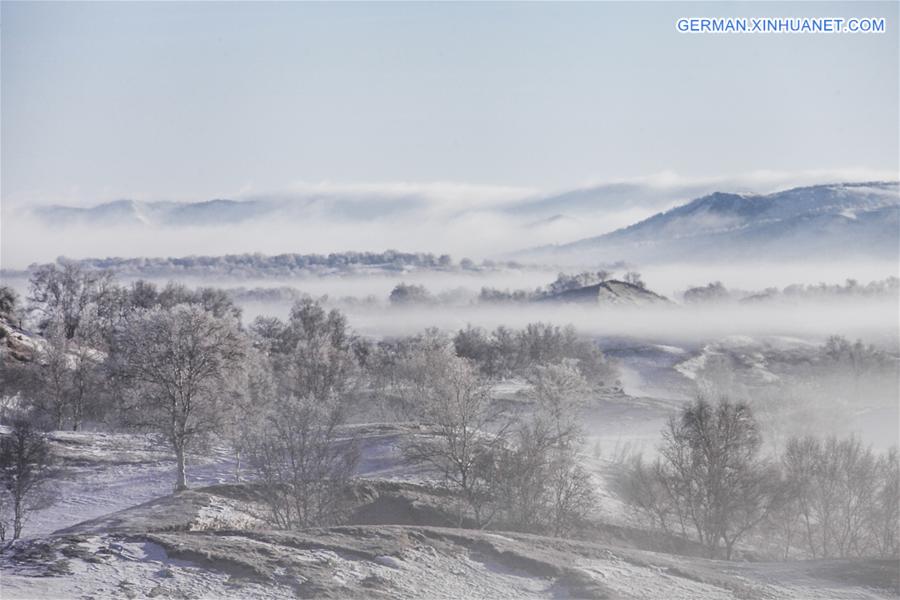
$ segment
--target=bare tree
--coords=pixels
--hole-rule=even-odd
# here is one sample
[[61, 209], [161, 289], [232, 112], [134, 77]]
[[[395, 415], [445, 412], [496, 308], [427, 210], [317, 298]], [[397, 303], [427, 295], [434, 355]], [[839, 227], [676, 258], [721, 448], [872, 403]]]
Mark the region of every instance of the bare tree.
[[262, 499], [269, 508], [269, 520], [276, 526], [287, 529], [339, 524], [346, 515], [345, 492], [359, 458], [359, 452], [354, 440], [342, 437], [340, 427], [344, 419], [341, 403], [335, 399], [329, 401], [311, 397], [303, 398], [280, 398], [263, 413], [260, 424], [252, 429], [247, 444], [249, 459], [260, 485]]
[[498, 456], [490, 488], [494, 498], [495, 507], [501, 516], [505, 528], [551, 534], [557, 536], [569, 533], [584, 521], [596, 503], [595, 489], [589, 474], [579, 463], [576, 444], [572, 442], [580, 436], [574, 434], [571, 439], [561, 438], [552, 422], [542, 418], [532, 418], [519, 423], [509, 437], [506, 445], [494, 452]]
[[870, 506], [869, 514], [866, 524], [872, 543], [873, 549], [880, 557], [897, 557], [900, 553], [900, 453], [895, 445], [880, 457], [877, 464], [878, 485], [874, 500]]
[[789, 439], [782, 460], [787, 478], [795, 484], [791, 500], [795, 515], [801, 520], [806, 550], [812, 558], [857, 557], [885, 551], [892, 553], [892, 544], [896, 544], [896, 527], [883, 538], [881, 526], [890, 529], [892, 521], [896, 525], [897, 497], [895, 491], [896, 471], [891, 471], [890, 463], [897, 460], [890, 453], [880, 460], [856, 438], [841, 439], [832, 436], [822, 440], [811, 436]]
[[570, 448], [559, 448], [551, 454], [547, 479], [549, 490], [549, 513], [547, 523], [548, 528], [555, 537], [569, 534], [583, 524], [595, 506], [597, 501], [594, 484], [589, 474], [579, 462], [577, 454]]
[[547, 475], [548, 455], [553, 447], [552, 434], [546, 423], [526, 423], [518, 425], [512, 433], [509, 443], [497, 452], [496, 469], [492, 476], [491, 492], [497, 505], [502, 508], [503, 526], [509, 529], [527, 531], [541, 531], [546, 520], [546, 508], [549, 483]]
[[620, 484], [626, 499], [634, 502], [637, 509], [647, 515], [667, 531], [676, 524], [684, 536], [691, 530], [712, 557], [724, 550], [725, 559], [731, 559], [736, 543], [768, 517], [783, 501], [785, 488], [776, 470], [759, 457], [760, 438], [758, 426], [748, 406], [723, 399], [714, 405], [701, 398], [684, 408], [680, 416], [671, 418], [663, 434], [664, 442], [660, 449], [661, 458], [648, 468], [639, 461], [632, 464], [632, 473], [624, 477]]
[[92, 317], [87, 315], [82, 317], [80, 327], [73, 338], [66, 338], [64, 324], [61, 318], [50, 319], [45, 328], [43, 343], [39, 348], [32, 368], [39, 384], [34, 394], [38, 409], [49, 416], [55, 429], [62, 429], [66, 421], [70, 421], [73, 430], [78, 430], [91, 410], [97, 407], [103, 384], [102, 366], [106, 356], [95, 347], [99, 344], [99, 332]]
[[[490, 382], [481, 375], [469, 361], [455, 356], [446, 346], [439, 345], [431, 350], [435, 361], [423, 356], [420, 370], [424, 420], [434, 425], [434, 435], [417, 438], [407, 445], [406, 451], [409, 458], [429, 463], [458, 491], [476, 526], [485, 527], [497, 523], [512, 529], [563, 534], [582, 521], [595, 502], [594, 487], [587, 472], [578, 464], [577, 451], [581, 442], [581, 431], [576, 420], [578, 403], [585, 388], [584, 379], [571, 364], [540, 366], [533, 374], [531, 396], [533, 403], [527, 414], [513, 415], [506, 406], [492, 399]], [[461, 509], [458, 516], [461, 525], [467, 513]]]
[[736, 542], [752, 528], [764, 520], [780, 499], [778, 482], [772, 480], [773, 474], [758, 456], [761, 440], [757, 423], [746, 404], [734, 404], [722, 398], [715, 406], [701, 397], [682, 411], [680, 418], [671, 418], [664, 434], [664, 443], [660, 451], [674, 479], [669, 487], [674, 495], [676, 508], [686, 515], [701, 543], [715, 556], [723, 543], [726, 559], [730, 559]]
[[51, 473], [51, 456], [49, 447], [43, 435], [35, 430], [27, 421], [19, 421], [13, 424], [12, 432], [0, 438], [0, 541], [5, 540], [8, 533], [8, 525], [12, 523], [12, 540], [18, 539], [31, 511], [47, 505], [50, 500], [46, 486]]
[[643, 289], [645, 288], [645, 284], [640, 273], [633, 271], [629, 271], [624, 275], [623, 280], [625, 282], [640, 288]]
[[596, 502], [593, 481], [578, 461], [578, 452], [583, 444], [583, 433], [577, 418], [588, 385], [570, 359], [561, 364], [536, 366], [529, 379], [532, 385], [529, 394], [532, 401], [531, 410], [519, 416], [504, 446], [500, 449], [493, 485], [505, 526], [517, 529], [561, 535], [572, 530], [583, 521]]
[[642, 455], [638, 454], [624, 461], [614, 480], [614, 490], [630, 510], [649, 523], [651, 528], [660, 530], [668, 534], [676, 532], [683, 536], [687, 535], [686, 523], [675, 502], [675, 496], [670, 488], [671, 480], [664, 464], [660, 458], [646, 464]]
[[[445, 480], [457, 488], [472, 511], [477, 527], [488, 525], [491, 516], [484, 511], [488, 499], [493, 453], [503, 445], [504, 436], [510, 424], [501, 406], [493, 401], [489, 382], [478, 374], [477, 370], [469, 361], [450, 355], [443, 368], [424, 383], [423, 405], [424, 419], [435, 427], [435, 435], [412, 439], [405, 448], [407, 456], [413, 460], [425, 462], [435, 468]], [[465, 514], [461, 510], [458, 516], [461, 524]]]
[[138, 401], [132, 408], [136, 410], [139, 422], [154, 427], [166, 435], [172, 445], [177, 462], [175, 491], [186, 489], [185, 452], [197, 438], [219, 428], [227, 412], [222, 409], [223, 391], [228, 387], [227, 379], [239, 371], [246, 352], [245, 340], [232, 319], [218, 318], [196, 305], [178, 305], [167, 311], [159, 308], [135, 312], [118, 337], [116, 354], [120, 371], [130, 383]]
[[45, 329], [44, 343], [40, 346], [36, 356], [37, 360], [32, 364], [38, 384], [35, 395], [37, 407], [40, 412], [49, 417], [55, 429], [59, 430], [63, 428], [66, 414], [69, 395], [71, 377], [68, 352], [69, 341], [65, 336], [65, 330], [61, 320], [51, 319]]
[[104, 383], [103, 361], [99, 352], [86, 343], [75, 344], [70, 353], [71, 374], [68, 404], [72, 427], [72, 431], [78, 431], [82, 426], [86, 418], [94, 412], [102, 412], [98, 409]]

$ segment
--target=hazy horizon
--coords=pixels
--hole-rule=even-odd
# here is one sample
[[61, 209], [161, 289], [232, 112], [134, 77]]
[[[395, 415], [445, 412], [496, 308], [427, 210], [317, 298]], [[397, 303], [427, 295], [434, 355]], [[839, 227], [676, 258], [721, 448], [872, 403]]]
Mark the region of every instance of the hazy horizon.
[[[812, 185], [899, 180], [900, 174], [857, 169], [836, 171], [766, 172], [711, 178], [689, 178], [670, 173], [545, 193], [521, 188], [444, 183], [422, 184], [303, 184], [284, 191], [235, 197], [249, 207], [266, 202], [284, 208], [272, 213], [240, 215], [235, 222], [226, 216], [219, 222], [159, 222], [152, 213], [166, 203], [159, 201], [136, 205], [135, 213], [83, 220], [74, 215], [48, 220], [43, 212], [66, 204], [19, 205], [3, 202], [2, 268], [17, 269], [63, 257], [76, 259], [115, 257], [166, 257], [260, 253], [271, 255], [382, 251], [449, 253], [455, 258], [498, 259], [529, 248], [565, 244], [611, 232], [714, 192], [763, 194]], [[84, 209], [107, 205], [90, 203], [72, 208]], [[608, 256], [605, 262], [613, 262], [624, 257]], [[582, 266], [598, 263], [591, 257]], [[197, 199], [198, 206], [212, 199]], [[559, 263], [575, 267], [569, 259]], [[144, 216], [142, 206], [152, 211]]]

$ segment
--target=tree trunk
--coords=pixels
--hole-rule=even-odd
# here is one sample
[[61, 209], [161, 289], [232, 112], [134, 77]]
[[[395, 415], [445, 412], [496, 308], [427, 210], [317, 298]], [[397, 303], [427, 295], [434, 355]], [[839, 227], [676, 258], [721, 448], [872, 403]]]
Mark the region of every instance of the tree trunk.
[[73, 427], [72, 431], [78, 431], [81, 425], [83, 409], [81, 400], [76, 400], [78, 401], [73, 402], [72, 411]]
[[24, 500], [18, 491], [13, 499], [14, 505], [14, 510], [13, 533], [12, 540], [16, 540], [20, 538], [24, 523]]
[[175, 492], [187, 490], [185, 468], [185, 456], [183, 444], [175, 444], [176, 460], [176, 477]]

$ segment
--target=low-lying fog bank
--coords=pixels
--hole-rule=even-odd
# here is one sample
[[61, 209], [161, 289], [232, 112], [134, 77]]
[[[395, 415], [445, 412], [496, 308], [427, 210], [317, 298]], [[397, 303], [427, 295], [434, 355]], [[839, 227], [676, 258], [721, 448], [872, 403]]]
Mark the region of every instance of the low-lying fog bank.
[[[779, 336], [798, 337], [817, 343], [823, 342], [829, 335], [841, 335], [896, 350], [899, 337], [896, 300], [880, 299], [854, 302], [749, 304], [686, 306], [678, 305], [634, 308], [552, 303], [420, 307], [342, 306], [352, 326], [361, 334], [376, 337], [407, 335], [419, 332], [431, 326], [451, 331], [470, 325], [492, 329], [498, 326], [521, 327], [531, 322], [540, 321], [562, 325], [573, 324], [581, 333], [596, 337], [620, 337], [689, 346], [728, 336]], [[260, 315], [286, 317], [290, 309], [290, 303], [248, 303], [243, 305], [245, 322]]]
[[[900, 260], [853, 261], [837, 259], [830, 261], [745, 262], [728, 264], [687, 263], [673, 265], [627, 264], [620, 261], [590, 262], [577, 266], [573, 265], [484, 263], [462, 269], [452, 256], [448, 268], [433, 268], [397, 265], [375, 265], [361, 269], [337, 266], [319, 271], [300, 271], [291, 277], [250, 267], [230, 275], [204, 271], [204, 267], [171, 269], [171, 272], [157, 273], [152, 269], [123, 272], [112, 269], [116, 279], [123, 284], [141, 278], [161, 285], [171, 280], [190, 286], [212, 286], [225, 288], [268, 289], [291, 287], [312, 296], [348, 297], [365, 298], [369, 296], [385, 299], [393, 288], [400, 282], [424, 286], [435, 296], [463, 292], [476, 297], [484, 286], [501, 290], [519, 290], [532, 291], [553, 281], [562, 273], [572, 275], [582, 272], [594, 273], [603, 269], [612, 278], [622, 278], [626, 272], [640, 273], [648, 289], [677, 301], [686, 290], [718, 281], [730, 290], [759, 291], [790, 286], [845, 285], [848, 280], [863, 284], [896, 276], [900, 270]], [[22, 270], [14, 270], [4, 255], [2, 263], [2, 281], [23, 293], [27, 292], [29, 274], [37, 264]]]

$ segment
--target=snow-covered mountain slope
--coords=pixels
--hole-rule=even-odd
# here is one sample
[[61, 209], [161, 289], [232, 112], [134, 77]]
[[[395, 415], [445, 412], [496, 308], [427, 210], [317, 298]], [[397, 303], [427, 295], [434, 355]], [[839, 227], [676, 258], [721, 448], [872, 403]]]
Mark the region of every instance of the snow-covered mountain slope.
[[900, 229], [900, 193], [897, 182], [824, 185], [794, 189], [767, 195], [750, 195], [715, 193], [607, 234], [559, 246], [538, 248], [519, 253], [520, 257], [595, 260], [626, 260], [647, 262], [712, 261], [737, 259], [758, 260], [797, 258], [817, 258], [821, 259], [865, 257], [897, 258]]
[[[897, 183], [849, 183], [799, 188], [767, 195], [712, 193], [712, 184], [669, 188], [634, 184], [608, 185], [550, 194], [512, 190], [503, 194], [474, 192], [464, 196], [407, 189], [316, 191], [182, 202], [123, 200], [85, 206], [50, 204], [13, 207], [13, 214], [24, 225], [9, 232], [18, 237], [16, 262], [22, 266], [57, 255], [84, 255], [86, 231], [90, 231], [90, 256], [131, 256], [150, 253], [136, 248], [167, 246], [167, 252], [185, 254], [284, 253], [297, 251], [327, 253], [366, 248], [426, 248], [455, 255], [483, 258], [501, 256], [542, 263], [612, 264], [622, 259], [635, 262], [803, 257], [833, 258], [827, 255], [896, 257], [900, 212]], [[38, 235], [46, 237], [49, 243], [31, 249], [29, 241]], [[245, 229], [252, 226], [266, 235], [251, 237]], [[337, 238], [351, 240], [342, 247], [334, 246]], [[207, 237], [197, 227], [219, 233]]]

